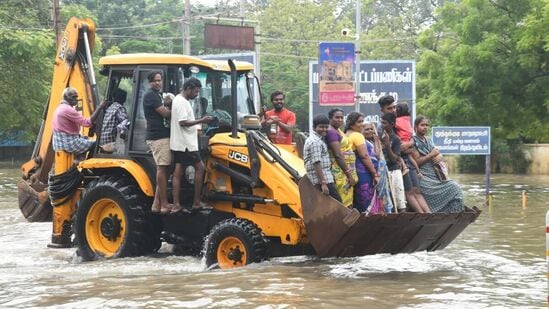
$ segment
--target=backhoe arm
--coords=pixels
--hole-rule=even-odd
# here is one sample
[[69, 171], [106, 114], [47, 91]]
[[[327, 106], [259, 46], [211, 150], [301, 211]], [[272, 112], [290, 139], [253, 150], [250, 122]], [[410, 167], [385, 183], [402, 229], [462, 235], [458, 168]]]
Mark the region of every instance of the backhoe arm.
[[[74, 17], [69, 20], [56, 53], [53, 74], [53, 79], [48, 101], [43, 114], [42, 123], [35, 144], [31, 160], [23, 164], [21, 168], [23, 179], [18, 185], [19, 189], [19, 205], [25, 217], [30, 221], [46, 221], [50, 219], [40, 215], [37, 219], [33, 214], [36, 208], [48, 203], [47, 188], [48, 174], [52, 167], [54, 156], [52, 145], [53, 130], [52, 125], [53, 115], [55, 110], [61, 102], [63, 90], [69, 86], [75, 88], [80, 95], [78, 104], [76, 108], [81, 111], [84, 117], [89, 117], [98, 103], [98, 98], [91, 60], [91, 55], [95, 34], [95, 23], [89, 19], [79, 19]], [[81, 134], [86, 135], [89, 129], [85, 128]]]

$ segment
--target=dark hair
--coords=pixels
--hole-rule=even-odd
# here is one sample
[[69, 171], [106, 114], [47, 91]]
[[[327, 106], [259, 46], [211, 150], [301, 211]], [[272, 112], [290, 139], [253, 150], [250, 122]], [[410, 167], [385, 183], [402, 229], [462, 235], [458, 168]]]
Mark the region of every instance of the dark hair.
[[393, 104], [395, 101], [394, 97], [390, 95], [386, 95], [379, 98], [378, 102], [379, 106], [383, 108], [384, 107]]
[[127, 92], [122, 89], [118, 88], [113, 91], [112, 98], [113, 101], [116, 102], [123, 104], [126, 100], [127, 94]]
[[315, 128], [319, 125], [327, 125], [329, 124], [329, 120], [327, 116], [323, 114], [319, 114], [319, 115], [314, 116], [313, 121], [313, 128]]
[[272, 103], [274, 99], [274, 97], [275, 97], [279, 95], [282, 95], [284, 99], [285, 97], [285, 96], [283, 92], [279, 90], [278, 90], [271, 92], [270, 99]]
[[328, 114], [328, 118], [331, 119], [334, 117], [335, 113], [340, 112], [344, 113], [344, 111], [340, 108], [334, 108], [330, 110]]
[[381, 119], [386, 121], [390, 123], [390, 124], [394, 126], [396, 122], [396, 115], [394, 113], [386, 112], [387, 113], [383, 113], [383, 116], [382, 114]]
[[196, 88], [201, 88], [202, 86], [201, 81], [193, 77], [191, 77], [185, 81], [183, 85], [183, 90], [191, 89]]
[[362, 113], [358, 112], [352, 112], [347, 115], [347, 117], [344, 131], [346, 132], [349, 128], [357, 122], [360, 117], [364, 117], [364, 115]]
[[147, 76], [148, 82], [153, 82], [155, 78], [156, 75], [158, 75], [162, 76], [162, 72], [158, 71], [154, 71], [150, 73]]
[[401, 102], [402, 103], [398, 103], [397, 106], [396, 112], [398, 117], [403, 116], [410, 116], [410, 113], [409, 108], [407, 103]]
[[421, 122], [425, 120], [425, 121], [429, 122], [429, 120], [426, 116], [420, 115], [419, 115], [415, 118], [414, 123], [414, 127], [417, 127]]

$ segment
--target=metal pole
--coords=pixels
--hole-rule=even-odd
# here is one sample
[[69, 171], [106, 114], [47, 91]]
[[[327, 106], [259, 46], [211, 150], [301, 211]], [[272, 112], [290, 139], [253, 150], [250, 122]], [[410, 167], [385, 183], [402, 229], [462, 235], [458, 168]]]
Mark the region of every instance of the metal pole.
[[486, 205], [490, 205], [490, 176], [491, 172], [490, 155], [486, 155], [485, 165], [486, 185], [485, 198], [485, 203]]
[[256, 62], [257, 62], [255, 70], [258, 77], [261, 82], [260, 58], [261, 40], [261, 32], [259, 22], [255, 27], [255, 28], [257, 32], [255, 36], [254, 37], [255, 42]]
[[241, 0], [240, 3], [240, 12], [239, 17], [243, 19], [245, 18], [245, 8], [246, 0]]
[[[258, 78], [258, 81], [261, 82], [261, 72], [260, 57], [261, 39], [260, 24], [258, 23], [255, 25], [254, 42], [256, 57], [256, 62], [254, 70], [255, 73]], [[259, 89], [255, 89], [255, 94], [256, 98], [255, 102], [258, 102], [256, 108], [256, 112], [257, 110], [258, 112], [261, 107], [261, 98], [259, 98]]]
[[360, 52], [361, 54], [360, 47], [360, 30], [361, 32], [360, 19], [361, 12], [360, 0], [356, 0], [356, 16], [355, 25], [356, 29], [355, 38], [355, 70], [356, 78], [355, 89], [356, 95], [355, 111], [360, 112]]
[[[547, 278], [549, 278], [549, 215], [549, 211], [547, 211], [546, 216], [546, 259], [547, 269]], [[549, 304], [549, 279], [547, 281], [548, 286], [546, 287], [548, 288], [547, 293], [548, 291], [547, 301]]]
[[190, 34], [190, 0], [185, 0], [184, 5], [184, 17], [182, 22], [183, 30], [183, 54], [188, 55], [192, 54], [191, 53], [191, 48], [190, 43], [191, 45]]

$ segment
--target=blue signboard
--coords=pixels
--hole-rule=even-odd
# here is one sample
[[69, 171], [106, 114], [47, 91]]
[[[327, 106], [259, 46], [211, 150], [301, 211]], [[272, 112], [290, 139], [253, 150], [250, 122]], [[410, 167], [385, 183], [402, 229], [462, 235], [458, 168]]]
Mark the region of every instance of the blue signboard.
[[[360, 68], [360, 112], [365, 115], [365, 121], [380, 123], [380, 108], [377, 102], [380, 97], [386, 95], [393, 95], [398, 102], [407, 102], [413, 118], [415, 117], [415, 62], [407, 60], [383, 60], [379, 61], [361, 61]], [[309, 113], [310, 127], [312, 127], [312, 119], [314, 115], [321, 114], [326, 114], [335, 106], [324, 106], [319, 103], [319, 84], [320, 78], [318, 61], [310, 61], [309, 66]], [[338, 106], [347, 114], [355, 110], [355, 105], [350, 106]]]
[[432, 138], [434, 143], [442, 154], [467, 155], [490, 155], [490, 127], [432, 127]]

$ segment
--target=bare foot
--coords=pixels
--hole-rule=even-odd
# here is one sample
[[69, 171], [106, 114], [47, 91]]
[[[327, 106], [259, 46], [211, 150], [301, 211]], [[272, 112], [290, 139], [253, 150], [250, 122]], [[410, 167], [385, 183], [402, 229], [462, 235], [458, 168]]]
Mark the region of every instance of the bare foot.
[[160, 205], [158, 204], [155, 205], [154, 203], [151, 208], [151, 212], [154, 213], [160, 213], [161, 209]]
[[167, 214], [171, 212], [172, 208], [173, 205], [171, 204], [167, 204], [163, 206], [162, 206], [160, 210], [160, 213], [163, 214]]

